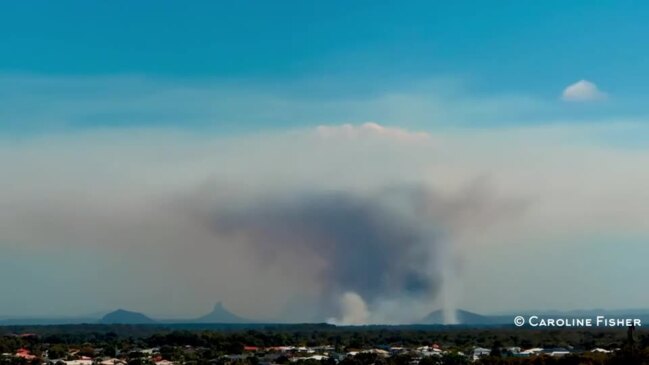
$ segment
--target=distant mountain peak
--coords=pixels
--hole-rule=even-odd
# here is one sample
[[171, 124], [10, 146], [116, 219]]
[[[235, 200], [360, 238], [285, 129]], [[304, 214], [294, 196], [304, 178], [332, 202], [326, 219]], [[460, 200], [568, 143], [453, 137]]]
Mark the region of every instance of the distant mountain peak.
[[205, 323], [246, 323], [250, 322], [249, 320], [241, 317], [233, 313], [227, 309], [221, 301], [215, 302], [215, 304], [211, 312], [194, 320], [194, 322]]

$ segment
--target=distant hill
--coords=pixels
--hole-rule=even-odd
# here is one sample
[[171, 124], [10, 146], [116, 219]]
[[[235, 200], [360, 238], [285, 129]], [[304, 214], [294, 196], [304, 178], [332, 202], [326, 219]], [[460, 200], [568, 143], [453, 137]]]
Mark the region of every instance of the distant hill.
[[222, 302], [217, 302], [210, 313], [190, 321], [196, 323], [248, 323], [252, 321], [241, 317], [231, 312], [223, 306]]
[[145, 315], [141, 313], [118, 309], [118, 310], [111, 312], [107, 314], [101, 318], [100, 323], [105, 324], [147, 324], [156, 323], [156, 321]]
[[[508, 316], [487, 316], [464, 310], [458, 309], [455, 316], [457, 323], [455, 324], [468, 325], [484, 325], [507, 324], [511, 324], [512, 318]], [[422, 319], [418, 324], [445, 324], [444, 310], [437, 310], [432, 312]]]

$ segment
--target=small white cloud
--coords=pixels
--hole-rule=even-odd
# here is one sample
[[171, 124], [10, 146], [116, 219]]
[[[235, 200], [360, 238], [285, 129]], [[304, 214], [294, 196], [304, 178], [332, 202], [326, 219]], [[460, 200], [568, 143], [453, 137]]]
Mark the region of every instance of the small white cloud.
[[599, 89], [595, 83], [585, 80], [581, 80], [577, 82], [566, 87], [563, 91], [562, 96], [562, 100], [570, 102], [583, 102], [592, 101], [603, 100], [607, 98], [607, 94]]
[[430, 139], [430, 134], [423, 132], [415, 132], [400, 128], [392, 127], [386, 127], [373, 122], [368, 122], [361, 125], [346, 124], [333, 126], [323, 125], [317, 127], [317, 132], [320, 136], [329, 138], [334, 137], [351, 138], [374, 137], [381, 137], [393, 139], [401, 141], [418, 141]]

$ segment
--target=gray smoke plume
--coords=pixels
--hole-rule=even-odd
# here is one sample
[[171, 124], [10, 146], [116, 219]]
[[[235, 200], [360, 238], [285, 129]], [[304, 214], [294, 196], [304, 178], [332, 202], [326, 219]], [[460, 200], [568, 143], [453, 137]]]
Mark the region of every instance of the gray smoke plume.
[[[231, 198], [215, 202], [207, 213], [209, 227], [219, 236], [231, 241], [250, 245], [262, 262], [274, 262], [276, 257], [287, 251], [298, 252], [311, 262], [315, 261], [321, 264], [313, 267], [322, 290], [318, 311], [321, 318], [342, 317], [340, 299], [356, 295], [363, 299], [353, 299], [371, 311], [377, 309], [383, 301], [401, 298], [431, 302], [435, 298], [442, 284], [443, 270], [447, 270], [450, 250], [446, 247], [450, 231], [457, 228], [458, 222], [466, 219], [467, 210], [473, 218], [481, 215], [484, 196], [472, 190], [461, 198], [445, 198], [422, 186], [400, 186], [381, 190], [372, 194], [364, 194], [347, 191], [276, 194], [241, 201]], [[469, 226], [472, 222], [460, 222]]]

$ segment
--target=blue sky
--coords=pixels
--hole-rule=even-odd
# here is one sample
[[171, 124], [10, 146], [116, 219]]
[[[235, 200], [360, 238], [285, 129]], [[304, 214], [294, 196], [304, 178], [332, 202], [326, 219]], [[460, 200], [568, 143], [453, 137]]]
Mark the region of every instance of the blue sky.
[[[649, 126], [647, 118], [649, 3], [627, 1], [195, 1], [17, 1], [0, 4], [0, 208], [0, 292], [15, 292], [27, 286], [34, 289], [11, 302], [0, 303], [0, 316], [91, 313], [123, 307], [166, 317], [203, 314], [218, 300], [247, 317], [275, 320], [326, 320], [320, 314], [301, 311], [332, 297], [353, 298], [362, 308], [360, 322], [411, 320], [393, 309], [407, 307], [422, 315], [450, 300], [436, 296], [434, 303], [410, 298], [357, 298], [355, 292], [330, 292], [320, 271], [329, 257], [256, 221], [267, 210], [254, 204], [262, 201], [291, 217], [286, 207], [301, 204], [286, 197], [318, 198], [323, 191], [338, 191], [358, 202], [373, 196], [372, 203], [421, 230], [425, 241], [432, 230], [440, 230], [449, 242], [426, 267], [443, 262], [455, 289], [451, 303], [477, 312], [505, 312], [510, 310], [643, 307], [649, 300], [649, 294], [635, 290], [633, 267], [643, 267], [648, 248], [649, 182]], [[408, 190], [415, 186], [430, 193], [436, 205], [423, 218], [410, 216], [413, 202], [387, 199], [383, 193]], [[233, 237], [210, 225], [218, 214], [234, 214], [229, 209], [251, 212]], [[251, 237], [268, 232], [269, 244], [289, 249], [285, 256], [265, 256]], [[343, 247], [352, 229], [326, 237], [306, 229], [316, 243], [339, 239]], [[14, 276], [21, 262], [30, 262], [29, 275]], [[491, 295], [514, 276], [509, 293]], [[299, 223], [277, 220], [275, 225], [299, 228]], [[566, 295], [546, 296], [553, 289]], [[541, 274], [551, 278], [539, 284]]]
[[6, 72], [88, 75], [105, 74], [144, 74], [164, 76], [267, 78], [273, 80], [316, 74], [340, 74], [367, 77], [416, 77], [443, 74], [467, 74], [482, 81], [484, 88], [499, 90], [530, 90], [545, 95], [554, 95], [557, 87], [579, 78], [591, 78], [623, 92], [642, 92], [647, 81], [643, 69], [649, 55], [642, 45], [649, 25], [645, 22], [649, 6], [632, 1], [604, 1], [594, 4], [588, 1], [498, 2], [433, 2], [427, 1], [397, 2], [295, 1], [273, 2], [248, 1], [226, 2], [197, 1], [190, 4], [168, 1], [68, 1], [58, 2], [37, 1], [4, 4], [1, 17], [2, 43], [0, 67]]
[[[461, 92], [479, 98], [520, 95], [542, 101], [556, 102], [563, 87], [582, 79], [592, 81], [612, 96], [606, 105], [567, 107], [558, 103], [530, 111], [515, 123], [531, 123], [542, 114], [553, 118], [600, 119], [606, 116], [631, 117], [642, 113], [649, 76], [643, 69], [649, 61], [649, 53], [643, 45], [648, 29], [649, 6], [631, 1], [570, 1], [431, 2], [307, 1], [263, 2], [247, 1], [225, 2], [197, 1], [190, 4], [170, 1], [92, 1], [4, 3], [0, 18], [0, 75], [7, 77], [111, 78], [127, 76], [141, 77], [180, 86], [224, 84], [269, 92], [294, 94], [302, 98], [364, 98], [394, 91], [417, 89], [424, 80], [452, 79], [463, 84]], [[308, 121], [288, 123], [280, 118], [260, 122], [243, 118], [235, 123], [251, 129], [294, 126]], [[120, 124], [157, 124], [132, 112], [132, 116]], [[159, 120], [162, 125], [192, 126], [168, 116]], [[3, 93], [12, 93], [11, 86], [22, 82], [4, 79]], [[474, 124], [484, 128], [485, 122], [457, 121], [462, 126]], [[212, 121], [217, 130], [231, 130], [222, 123]], [[92, 88], [100, 93], [107, 88], [101, 84]]]

